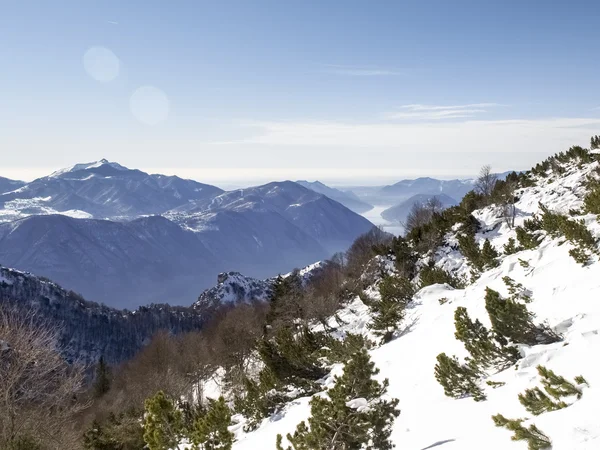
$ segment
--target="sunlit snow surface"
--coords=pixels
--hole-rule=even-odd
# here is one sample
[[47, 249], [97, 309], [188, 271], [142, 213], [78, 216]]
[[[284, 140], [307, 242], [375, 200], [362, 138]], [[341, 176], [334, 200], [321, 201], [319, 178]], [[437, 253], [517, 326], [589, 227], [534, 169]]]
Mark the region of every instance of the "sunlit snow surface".
[[[400, 400], [401, 414], [395, 422], [391, 439], [399, 450], [421, 450], [432, 448], [443, 450], [526, 449], [526, 443], [511, 441], [509, 431], [494, 426], [490, 416], [500, 413], [509, 418], [528, 418], [526, 425], [533, 423], [552, 439], [554, 450], [600, 450], [600, 263], [596, 260], [586, 268], [579, 265], [567, 254], [572, 245], [547, 237], [537, 249], [522, 252], [502, 258], [500, 266], [483, 274], [475, 283], [462, 290], [455, 290], [443, 285], [430, 286], [419, 291], [404, 320], [400, 336], [388, 344], [371, 351], [372, 358], [381, 372], [380, 377], [390, 380], [389, 394]], [[461, 357], [467, 356], [463, 345], [454, 338], [453, 313], [458, 306], [466, 307], [471, 317], [480, 319], [486, 326], [490, 326], [484, 303], [485, 288], [489, 286], [507, 295], [506, 287], [501, 279], [508, 275], [532, 291], [534, 300], [527, 307], [536, 314], [536, 322], [545, 321], [564, 336], [564, 341], [555, 344], [520, 348], [524, 357], [516, 366], [491, 376], [489, 380], [506, 382], [504, 386], [494, 389], [484, 384], [487, 401], [478, 403], [469, 398], [457, 400], [446, 397], [434, 377], [435, 358], [441, 351]], [[583, 397], [567, 408], [532, 418], [518, 401], [517, 395], [539, 384], [536, 367], [539, 363], [570, 379], [582, 374], [590, 384], [583, 391]], [[554, 209], [565, 211], [581, 206], [582, 183], [591, 166], [581, 170], [572, 169], [570, 173], [556, 181], [545, 181], [520, 193], [518, 224], [537, 209], [540, 201]], [[232, 427], [237, 439], [233, 447], [237, 450], [273, 449], [277, 433], [293, 432], [298, 422], [309, 417], [309, 398], [301, 398], [287, 405], [282, 414], [264, 421], [257, 431], [246, 433], [242, 432], [242, 422]], [[479, 239], [489, 238], [498, 250], [515, 232], [506, 227], [491, 208], [476, 213], [487, 231], [478, 235]], [[338, 332], [350, 331], [369, 334], [368, 325], [370, 318], [368, 308], [357, 298], [338, 315], [345, 323]], [[448, 248], [437, 254], [438, 265], [456, 269], [458, 273], [467, 273], [468, 269], [459, 253]], [[600, 238], [600, 229], [594, 216], [583, 216], [593, 233]], [[332, 385], [333, 375], [341, 373], [340, 365], [323, 382], [324, 388]], [[530, 267], [522, 267], [518, 259], [529, 261]], [[442, 306], [438, 300], [444, 297], [449, 300]], [[377, 290], [372, 288], [370, 294], [377, 297]], [[331, 325], [338, 327], [337, 321], [332, 320]]]

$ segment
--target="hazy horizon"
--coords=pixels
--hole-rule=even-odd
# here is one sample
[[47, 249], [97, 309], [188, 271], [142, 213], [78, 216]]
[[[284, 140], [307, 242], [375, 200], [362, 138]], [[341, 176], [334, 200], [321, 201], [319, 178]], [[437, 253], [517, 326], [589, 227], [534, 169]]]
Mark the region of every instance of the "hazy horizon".
[[157, 1], [106, 1], [98, 3], [81, 2], [67, 6], [41, 1], [8, 2], [0, 18], [3, 102], [0, 108], [0, 147], [4, 149], [1, 176], [30, 180], [71, 164], [104, 158], [147, 171], [174, 174], [218, 185], [249, 185], [279, 179], [317, 179], [332, 185], [380, 184], [421, 176], [456, 178], [473, 176], [484, 163], [499, 171], [528, 168], [541, 159], [576, 144], [584, 146], [600, 127], [600, 95], [596, 88], [596, 14], [600, 6], [593, 2], [559, 5], [531, 1], [526, 7], [520, 2], [393, 2], [336, 4], [317, 2], [179, 2], [175, 5]]

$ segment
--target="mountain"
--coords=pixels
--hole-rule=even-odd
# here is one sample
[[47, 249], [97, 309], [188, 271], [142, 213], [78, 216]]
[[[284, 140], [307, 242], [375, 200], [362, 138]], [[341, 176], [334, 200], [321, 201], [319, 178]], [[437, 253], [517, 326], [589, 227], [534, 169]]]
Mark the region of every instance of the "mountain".
[[103, 159], [96, 162], [75, 165], [55, 172], [50, 175], [23, 185], [18, 190], [0, 195], [0, 212], [4, 210], [3, 215], [13, 219], [27, 215], [61, 213], [77, 217], [98, 218], [129, 219], [145, 215], [159, 214], [192, 201], [209, 198], [224, 192], [217, 187], [179, 178], [175, 176], [151, 175], [135, 169], [129, 169], [116, 163]]
[[381, 196], [387, 199], [405, 200], [416, 194], [433, 195], [439, 195], [444, 194], [459, 202], [466, 193], [473, 189], [474, 179], [460, 180], [441, 180], [425, 177], [410, 180], [403, 180], [391, 185], [382, 187], [379, 192]]
[[457, 205], [459, 202], [445, 194], [432, 195], [426, 194], [416, 194], [399, 204], [384, 210], [381, 214], [382, 217], [388, 221], [401, 223], [405, 221], [414, 204], [426, 204], [430, 199], [434, 198], [440, 201], [444, 209], [451, 206]]
[[12, 191], [21, 187], [26, 184], [26, 183], [22, 181], [7, 179], [9, 178], [0, 177], [0, 194], [7, 192]]
[[[219, 235], [226, 231], [230, 233], [240, 233], [247, 236], [243, 241], [244, 245], [267, 252], [270, 248], [275, 251], [276, 258], [288, 258], [287, 252], [277, 250], [281, 244], [291, 238], [296, 242], [304, 242], [296, 249], [289, 249], [300, 256], [310, 249], [317, 250], [315, 244], [321, 247], [325, 257], [336, 252], [346, 250], [356, 237], [370, 230], [374, 226], [370, 222], [332, 199], [290, 181], [268, 183], [270, 184], [227, 192], [210, 199], [191, 202], [166, 214], [169, 218], [185, 227], [196, 231], [207, 246], [215, 251], [236, 251], [227, 240], [219, 239]], [[293, 267], [303, 266], [323, 257], [313, 257]], [[212, 243], [216, 241], [220, 246], [215, 248]], [[213, 236], [208, 241], [205, 236]], [[239, 256], [243, 258], [243, 250]]]
[[[121, 308], [131, 308], [142, 304], [157, 303], [186, 304], [196, 297], [199, 291], [209, 287], [218, 273], [225, 271], [238, 271], [257, 278], [267, 278], [326, 258], [338, 251], [346, 250], [356, 237], [372, 228], [370, 222], [331, 199], [292, 182], [275, 183], [237, 191], [224, 192], [214, 187], [175, 177], [150, 175], [103, 160], [97, 163], [76, 165], [30, 183], [17, 190], [0, 196], [6, 207], [12, 208], [13, 217], [4, 215], [0, 228], [0, 261], [12, 267], [49, 277], [66, 287], [81, 293], [88, 299]], [[143, 215], [152, 211], [162, 211], [165, 216]], [[107, 215], [113, 220], [92, 218]], [[173, 204], [178, 207], [163, 211]]]
[[309, 189], [326, 196], [340, 203], [356, 213], [361, 214], [370, 210], [374, 207], [373, 206], [360, 200], [355, 194], [350, 191], [344, 191], [330, 187], [318, 181], [310, 182], [303, 180], [295, 182]]
[[129, 359], [147, 343], [158, 330], [166, 330], [174, 334], [201, 329], [208, 318], [191, 308], [176, 307], [163, 304], [141, 307], [135, 311], [119, 310], [86, 300], [72, 291], [68, 291], [47, 279], [24, 272], [0, 266], [0, 304], [14, 309], [20, 314], [33, 316], [59, 331], [59, 340], [60, 348], [67, 360], [81, 362], [86, 364], [95, 363], [101, 355], [111, 364], [117, 364]]
[[189, 303], [201, 289], [209, 286], [214, 278], [214, 269], [219, 270], [221, 261], [210, 252], [193, 233], [160, 216], [145, 217], [128, 222], [113, 222], [105, 220], [76, 219], [60, 215], [30, 216], [11, 222], [0, 224], [0, 261], [6, 265], [48, 277], [69, 288], [81, 293], [87, 298], [121, 308], [132, 308], [142, 304], [167, 302], [173, 304]]
[[[202, 311], [209, 311], [216, 307], [225, 304], [234, 304], [242, 302], [260, 301], [264, 301], [268, 300], [272, 292], [273, 285], [276, 281], [278, 277], [273, 277], [265, 279], [261, 279], [245, 276], [238, 272], [229, 272], [225, 273], [220, 273], [217, 277], [217, 284], [211, 288], [207, 289], [199, 296], [197, 301], [192, 306], [196, 309]], [[282, 275], [283, 279], [284, 278], [296, 273], [301, 279], [303, 284], [321, 271], [323, 266], [321, 262], [317, 262], [298, 270]]]

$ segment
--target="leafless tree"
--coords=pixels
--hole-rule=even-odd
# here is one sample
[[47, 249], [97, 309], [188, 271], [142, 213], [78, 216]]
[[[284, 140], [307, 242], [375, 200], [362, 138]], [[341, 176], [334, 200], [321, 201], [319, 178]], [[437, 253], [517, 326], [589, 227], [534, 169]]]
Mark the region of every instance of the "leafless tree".
[[26, 442], [39, 445], [44, 449], [57, 449], [76, 448], [78, 437], [72, 427], [75, 416], [89, 405], [78, 399], [84, 385], [84, 367], [68, 364], [58, 351], [58, 331], [37, 318], [33, 313], [24, 315], [18, 312], [0, 307], [0, 448], [12, 448], [18, 442]]
[[431, 220], [432, 214], [432, 208], [425, 204], [418, 202], [413, 204], [404, 224], [403, 223], [406, 232], [410, 232], [410, 231], [427, 223]]
[[486, 165], [481, 168], [479, 176], [475, 183], [475, 191], [483, 196], [484, 198], [489, 199], [494, 189], [496, 183], [498, 179], [497, 175], [493, 173], [490, 165]]

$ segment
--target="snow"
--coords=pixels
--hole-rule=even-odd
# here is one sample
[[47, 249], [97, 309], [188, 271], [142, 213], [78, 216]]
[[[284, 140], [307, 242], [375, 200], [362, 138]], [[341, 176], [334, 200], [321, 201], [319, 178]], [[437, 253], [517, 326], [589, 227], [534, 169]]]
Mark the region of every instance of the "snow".
[[101, 160], [89, 163], [76, 164], [72, 166], [58, 170], [49, 175], [49, 178], [56, 178], [68, 173], [95, 168], [98, 168], [104, 165], [108, 165], [115, 169], [120, 170], [129, 170], [117, 163], [111, 162], [105, 159], [101, 159]]
[[[494, 425], [490, 416], [500, 413], [509, 418], [527, 418], [525, 425], [534, 424], [551, 438], [554, 450], [600, 450], [600, 307], [600, 264], [597, 260], [584, 268], [567, 255], [571, 245], [547, 236], [538, 248], [503, 257], [499, 266], [482, 274], [478, 280], [463, 289], [454, 289], [445, 285], [432, 285], [419, 291], [408, 309], [398, 337], [387, 344], [369, 351], [380, 372], [379, 379], [389, 378], [388, 394], [400, 400], [401, 415], [395, 421], [391, 438], [397, 448], [413, 450], [432, 448], [447, 450], [526, 450], [526, 443], [511, 441], [511, 432]], [[490, 326], [484, 303], [485, 287], [490, 287], [507, 296], [503, 276], [509, 276], [532, 293], [532, 302], [527, 305], [538, 323], [545, 322], [563, 335], [564, 340], [555, 344], [519, 347], [523, 357], [515, 366], [490, 376], [488, 380], [506, 383], [495, 389], [482, 383], [488, 400], [477, 403], [469, 398], [458, 400], [446, 397], [434, 377], [435, 357], [442, 352], [462, 358], [467, 355], [463, 345], [454, 338], [454, 311], [459, 306], [467, 307], [470, 316]], [[562, 212], [581, 207], [582, 184], [590, 170], [597, 165], [593, 164], [580, 169], [572, 166], [568, 173], [558, 179], [544, 179], [536, 186], [522, 190], [519, 194], [517, 225], [538, 210], [540, 202]], [[582, 386], [583, 395], [580, 400], [570, 399], [568, 408], [532, 417], [519, 402], [517, 396], [525, 390], [539, 385], [538, 363], [571, 380], [578, 375], [584, 375], [590, 386]], [[236, 434], [235, 450], [274, 449], [276, 435], [293, 432], [297, 424], [310, 415], [309, 397], [293, 400], [277, 417], [266, 419], [255, 432], [243, 433], [240, 424], [231, 428]], [[330, 325], [338, 327], [337, 333], [357, 332], [369, 335], [370, 310], [357, 298], [340, 311], [341, 327], [333, 318]], [[476, 213], [487, 231], [477, 234], [478, 241], [488, 238], [497, 249], [516, 233], [507, 227], [490, 207]], [[437, 265], [469, 273], [460, 252], [446, 248], [437, 254]], [[600, 238], [600, 229], [594, 217], [583, 216], [595, 236]], [[341, 366], [336, 366], [323, 382], [324, 388], [332, 384], [334, 375], [341, 373]], [[361, 399], [353, 399], [351, 407], [365, 407]], [[518, 260], [527, 260], [531, 267], [523, 267]], [[378, 295], [374, 287], [368, 294]], [[441, 297], [448, 300], [440, 305]]]

